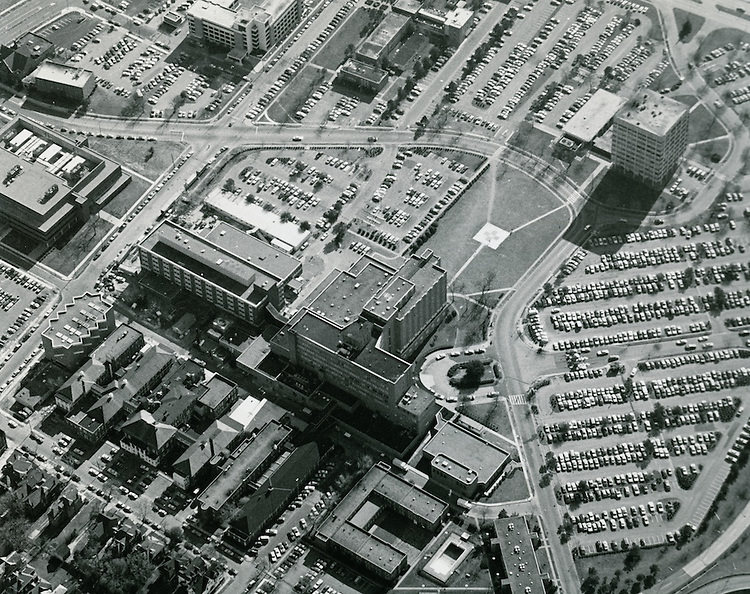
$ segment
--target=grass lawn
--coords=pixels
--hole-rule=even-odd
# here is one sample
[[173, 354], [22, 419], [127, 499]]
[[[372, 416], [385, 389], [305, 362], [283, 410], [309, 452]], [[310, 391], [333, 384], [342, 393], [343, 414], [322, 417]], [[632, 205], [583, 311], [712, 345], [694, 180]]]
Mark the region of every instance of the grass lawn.
[[175, 162], [187, 145], [183, 143], [170, 141], [147, 142], [149, 141], [111, 139], [90, 137], [87, 142], [90, 148], [122, 164], [126, 167], [150, 179], [154, 180]]
[[334, 33], [313, 58], [312, 63], [334, 71], [344, 61], [347, 48], [351, 45], [356, 47], [361, 40], [361, 32], [371, 19], [370, 11], [364, 8], [358, 8], [344, 23], [340, 24]]
[[500, 162], [497, 178], [496, 195], [490, 220], [491, 223], [507, 231], [513, 231], [548, 212], [561, 206], [562, 202], [531, 177], [527, 175], [509, 167], [505, 167]]
[[118, 218], [122, 217], [138, 200], [145, 192], [148, 188], [150, 184], [146, 181], [137, 177], [133, 177], [128, 185], [111, 200], [102, 210]]
[[650, 86], [651, 89], [658, 91], [666, 88], [670, 88], [681, 80], [680, 78], [670, 64], [665, 69]]
[[489, 321], [490, 311], [475, 303], [471, 302], [459, 297], [455, 297], [454, 304], [459, 313], [459, 317], [456, 325], [455, 346], [469, 346], [481, 341], [485, 338], [486, 330], [489, 325]]
[[461, 408], [461, 413], [470, 418], [482, 424], [509, 439], [513, 440], [513, 434], [508, 411], [504, 401], [501, 399], [497, 399], [491, 402], [485, 402], [476, 404], [468, 403]]
[[599, 165], [599, 162], [584, 156], [584, 159], [576, 159], [567, 170], [566, 174], [577, 186], [581, 186], [596, 169]]
[[729, 147], [729, 141], [726, 137], [719, 139], [715, 139], [709, 142], [700, 144], [695, 146], [694, 158], [698, 159], [704, 164], [710, 166], [719, 162], [727, 152]]
[[750, 34], [741, 30], [732, 28], [720, 28], [713, 30], [704, 38], [699, 47], [697, 54], [699, 59], [702, 60], [704, 56], [714, 49], [724, 46], [728, 43], [732, 43], [737, 50], [742, 42], [750, 42]]
[[64, 244], [55, 246], [42, 258], [42, 263], [56, 270], [64, 275], [70, 274], [81, 261], [112, 228], [111, 224], [97, 216], [93, 216], [71, 237], [67, 237]]
[[[470, 257], [480, 244], [471, 239], [481, 228], [486, 220], [487, 210], [487, 203], [486, 198], [490, 190], [491, 185], [489, 175], [485, 172], [474, 186], [466, 192], [456, 204], [440, 219], [437, 230], [420, 249], [429, 248], [440, 255], [442, 267], [446, 269], [449, 281]], [[465, 288], [465, 292], [472, 292], [471, 288]]]
[[296, 122], [296, 120], [292, 117], [304, 103], [310, 95], [329, 75], [327, 71], [321, 68], [312, 65], [304, 68], [291, 82], [271, 105], [268, 110], [268, 115], [273, 121], [281, 123], [288, 122]]
[[686, 11], [679, 8], [674, 8], [673, 10], [678, 32], [680, 32], [680, 42], [685, 43], [689, 43], [701, 28], [705, 21], [704, 17]]
[[542, 159], [552, 161], [552, 143], [554, 139], [551, 135], [541, 130], [534, 127], [527, 122], [522, 122], [517, 131], [510, 139], [509, 144], [524, 150]]
[[[87, 112], [95, 114], [120, 116], [123, 109], [127, 104], [127, 100], [107, 89], [97, 86], [89, 98], [89, 104]], [[145, 106], [141, 113], [148, 115]], [[146, 104], [146, 107], [152, 107]]]
[[525, 499], [529, 497], [528, 487], [526, 483], [523, 471], [519, 466], [510, 472], [512, 473], [502, 480], [500, 484], [484, 501], [491, 503], [511, 502]]
[[[497, 250], [484, 247], [458, 278], [464, 287], [479, 287], [488, 270], [494, 271], [495, 276], [492, 288], [501, 288], [512, 287], [529, 269], [539, 256], [546, 250], [549, 245], [569, 224], [568, 211], [561, 209], [510, 235]], [[465, 292], [472, 292], [465, 288]]]
[[721, 122], [702, 104], [692, 110], [689, 115], [689, 125], [688, 142], [690, 143], [708, 139], [723, 135], [727, 133]]
[[740, 538], [717, 560], [715, 564], [691, 583], [691, 588], [696, 589], [701, 586], [720, 579], [736, 575], [741, 568], [746, 568], [750, 567], [750, 529], [746, 529]]

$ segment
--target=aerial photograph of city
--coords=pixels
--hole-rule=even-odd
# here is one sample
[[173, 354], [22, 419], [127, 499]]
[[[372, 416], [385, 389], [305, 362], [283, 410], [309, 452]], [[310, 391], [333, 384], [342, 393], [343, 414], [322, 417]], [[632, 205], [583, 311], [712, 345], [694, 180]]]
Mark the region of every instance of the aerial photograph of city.
[[0, 594], [750, 594], [750, 0], [0, 0]]

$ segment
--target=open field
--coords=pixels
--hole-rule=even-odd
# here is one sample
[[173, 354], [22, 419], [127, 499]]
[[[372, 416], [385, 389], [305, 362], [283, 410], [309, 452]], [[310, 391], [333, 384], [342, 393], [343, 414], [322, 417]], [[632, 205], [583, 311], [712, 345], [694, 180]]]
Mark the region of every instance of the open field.
[[360, 7], [352, 13], [347, 20], [345, 25], [338, 28], [312, 60], [312, 63], [324, 68], [331, 70], [335, 70], [341, 64], [350, 45], [355, 46], [360, 42], [362, 29], [366, 26], [372, 17], [371, 14], [373, 11]]
[[[705, 22], [705, 18], [679, 8], [674, 8], [673, 11], [678, 30], [681, 34], [680, 39], [681, 43], [689, 43], [701, 29]], [[686, 34], [682, 34], [683, 30]], [[684, 23], [690, 23], [687, 25]]]
[[164, 141], [150, 142], [140, 140], [112, 139], [89, 137], [87, 141], [89, 147], [107, 157], [120, 163], [125, 167], [151, 180], [155, 180], [167, 169], [173, 166], [175, 162], [186, 147], [184, 143]]
[[692, 109], [689, 115], [689, 125], [688, 142], [690, 143], [709, 139], [726, 134], [726, 130], [719, 120], [711, 113], [705, 105], [701, 104]]
[[150, 184], [146, 181], [137, 177], [133, 177], [128, 185], [117, 194], [102, 210], [118, 218], [124, 216], [128, 211], [146, 191]]
[[464, 404], [461, 408], [460, 413], [484, 425], [499, 434], [511, 440], [514, 440], [510, 418], [504, 401], [499, 398], [491, 402], [474, 403], [470, 402]]
[[508, 475], [503, 479], [495, 490], [484, 500], [488, 503], [500, 503], [517, 501], [527, 499], [530, 495], [523, 470], [520, 466], [508, 471]]
[[69, 275], [82, 260], [112, 228], [111, 224], [97, 216], [91, 216], [88, 221], [71, 236], [67, 237], [62, 245], [53, 247], [42, 259], [42, 263], [56, 270], [64, 275]]

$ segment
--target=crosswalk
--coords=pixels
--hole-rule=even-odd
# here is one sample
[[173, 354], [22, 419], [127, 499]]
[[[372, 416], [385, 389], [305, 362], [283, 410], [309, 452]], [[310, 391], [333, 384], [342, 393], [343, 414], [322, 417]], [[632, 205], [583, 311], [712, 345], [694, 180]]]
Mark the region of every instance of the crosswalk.
[[517, 405], [518, 406], [522, 405], [526, 405], [526, 399], [524, 394], [510, 394], [508, 397], [509, 402], [513, 405]]

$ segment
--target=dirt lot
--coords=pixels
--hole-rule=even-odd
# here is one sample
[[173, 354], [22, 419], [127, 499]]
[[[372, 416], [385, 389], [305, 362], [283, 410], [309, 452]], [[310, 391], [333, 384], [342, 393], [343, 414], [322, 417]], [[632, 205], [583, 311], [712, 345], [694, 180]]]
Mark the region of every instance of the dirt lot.
[[124, 166], [153, 181], [167, 169], [171, 167], [186, 147], [183, 143], [166, 141], [150, 142], [137, 140], [113, 139], [90, 137], [87, 145], [92, 149], [108, 157], [116, 160]]

